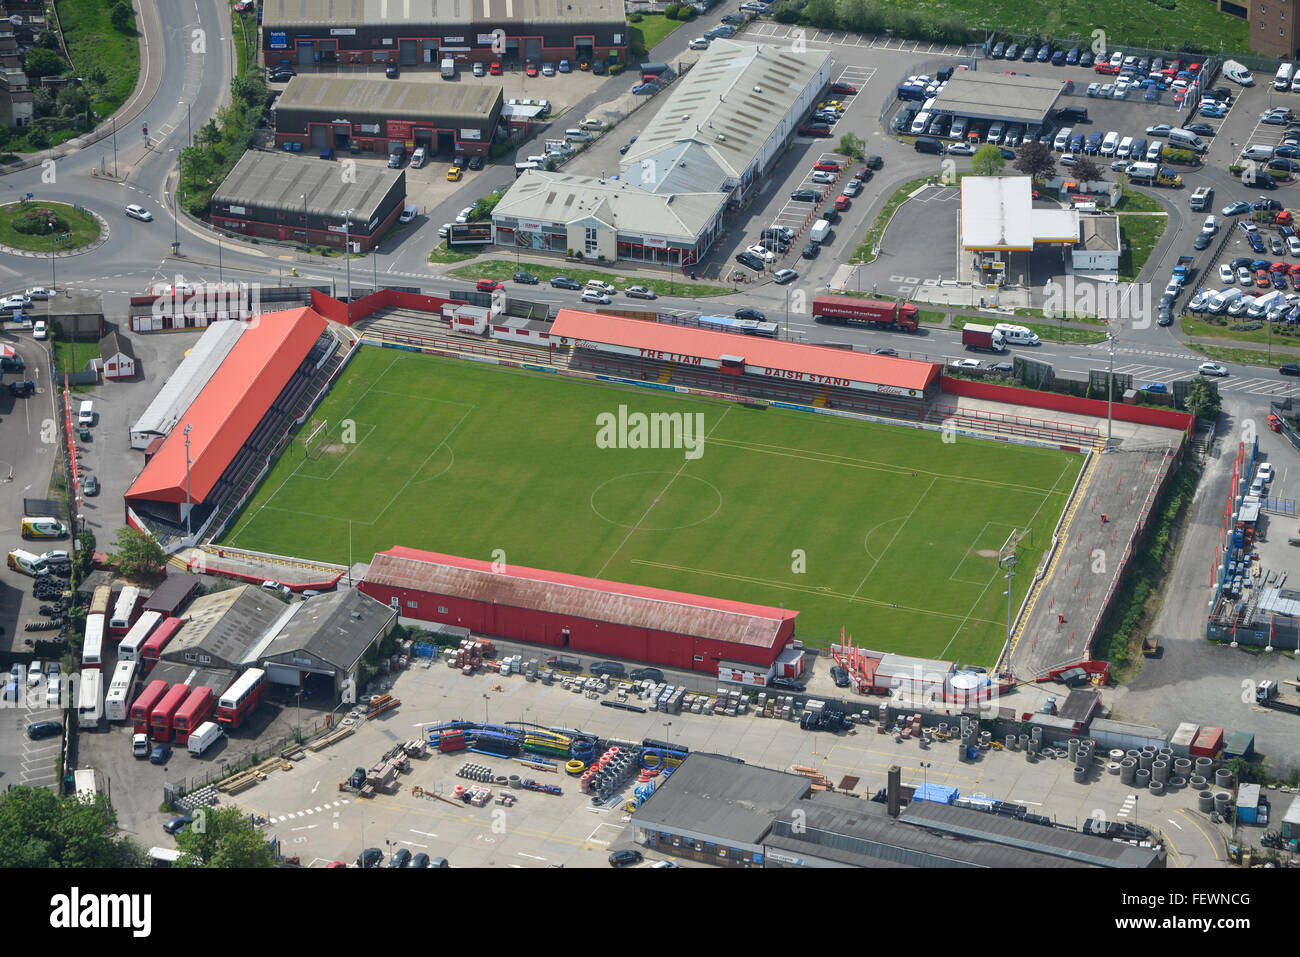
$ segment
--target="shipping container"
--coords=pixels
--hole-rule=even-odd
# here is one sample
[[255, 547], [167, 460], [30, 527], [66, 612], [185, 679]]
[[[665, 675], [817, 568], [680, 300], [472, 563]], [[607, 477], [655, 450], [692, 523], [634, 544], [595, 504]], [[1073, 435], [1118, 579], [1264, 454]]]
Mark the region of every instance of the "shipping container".
[[1170, 739], [1170, 747], [1176, 755], [1186, 757], [1190, 755], [1192, 746], [1200, 730], [1200, 726], [1190, 722], [1184, 722], [1179, 724], [1178, 728]]
[[1261, 791], [1260, 784], [1242, 784], [1239, 786], [1236, 807], [1238, 820], [1244, 824], [1253, 824], [1257, 822], [1258, 811]]
[[1228, 734], [1223, 751], [1223, 756], [1225, 760], [1238, 757], [1248, 760], [1254, 755], [1254, 737], [1253, 733], [1242, 731], [1236, 731]]
[[1215, 757], [1223, 747], [1223, 730], [1219, 728], [1203, 727], [1190, 749], [1190, 753], [1194, 756]]

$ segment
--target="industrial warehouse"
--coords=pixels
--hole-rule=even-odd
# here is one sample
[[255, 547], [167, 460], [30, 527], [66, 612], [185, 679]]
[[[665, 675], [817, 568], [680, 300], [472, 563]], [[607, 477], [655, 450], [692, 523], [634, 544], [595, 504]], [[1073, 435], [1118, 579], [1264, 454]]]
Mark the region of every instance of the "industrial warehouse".
[[277, 148], [313, 152], [328, 148], [340, 153], [349, 152], [386, 154], [399, 143], [408, 153], [423, 146], [430, 155], [450, 154], [488, 155], [502, 108], [501, 87], [433, 82], [400, 82], [331, 75], [327, 76], [299, 76], [292, 78], [272, 108]]
[[646, 261], [684, 269], [702, 261], [723, 230], [723, 213], [738, 209], [759, 187], [830, 80], [831, 58], [828, 52], [717, 39], [689, 72], [675, 82], [667, 103], [660, 108], [621, 161], [621, 176], [611, 179], [529, 172], [520, 177], [492, 212], [496, 244], [562, 253], [573, 250], [590, 259]]
[[421, 0], [410, 3], [379, 4], [373, 0], [264, 0], [262, 7], [262, 48], [267, 65], [284, 64], [300, 67], [379, 63], [437, 68], [442, 58], [451, 57], [458, 61], [503, 61], [515, 63], [560, 59], [619, 62], [625, 58], [630, 41], [623, 0], [597, 0], [576, 4], [562, 0]]
[[342, 249], [347, 242], [354, 253], [368, 252], [401, 215], [406, 197], [405, 171], [357, 165], [348, 178], [340, 175], [340, 165], [327, 160], [251, 150], [243, 155], [214, 194], [208, 218], [216, 227], [245, 235]]

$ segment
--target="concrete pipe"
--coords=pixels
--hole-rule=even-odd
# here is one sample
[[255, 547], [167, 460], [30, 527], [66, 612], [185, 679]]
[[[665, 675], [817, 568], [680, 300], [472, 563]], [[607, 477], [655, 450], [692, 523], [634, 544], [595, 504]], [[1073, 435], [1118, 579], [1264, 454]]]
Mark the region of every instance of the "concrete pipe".
[[1107, 763], [1106, 768], [1107, 773], [1111, 775], [1119, 775], [1121, 768], [1121, 764], [1116, 761], [1111, 761]]
[[1120, 762], [1120, 777], [1123, 784], [1130, 785], [1133, 783], [1136, 769], [1136, 761], [1131, 758], [1126, 758]]
[[1220, 768], [1215, 771], [1214, 783], [1216, 787], [1225, 788], [1231, 787], [1233, 776], [1231, 770], [1224, 768]]
[[1140, 751], [1135, 749], [1130, 749], [1125, 752], [1125, 756], [1132, 759], [1136, 762], [1140, 755]]
[[1079, 740], [1073, 737], [1068, 740], [1067, 750], [1068, 758], [1073, 761], [1077, 755], [1079, 747]]
[[1134, 786], [1142, 788], [1146, 788], [1150, 780], [1150, 770], [1139, 767], [1134, 776]]
[[1173, 752], [1171, 748], [1164, 748], [1158, 749], [1157, 756], [1159, 759], [1169, 761], [1173, 758]]
[[1197, 797], [1197, 809], [1202, 812], [1208, 813], [1214, 810], [1214, 800], [1213, 793], [1207, 790], [1202, 790]]
[[991, 742], [991, 732], [984, 731], [980, 733], [981, 745], [988, 746]]
[[1026, 734], [1020, 734], [1018, 739], [1019, 747], [1023, 749], [1026, 747], [1030, 737]]
[[1041, 735], [1042, 731], [1041, 727], [1036, 726], [1031, 729], [1031, 737], [1034, 739], [1041, 739]]
[[1173, 763], [1173, 770], [1175, 774], [1181, 777], [1186, 778], [1190, 777], [1192, 772], [1192, 762], [1186, 758], [1176, 758]]
[[1017, 749], [1017, 738], [1015, 734], [1007, 734], [1005, 737], [1005, 746], [1007, 750], [1013, 751]]
[[938, 732], [941, 734], [946, 734], [948, 729], [947, 723], [943, 722], [938, 724]]
[[1077, 783], [1085, 783], [1087, 778], [1087, 767], [1076, 766], [1074, 769], [1074, 781]]
[[1208, 783], [1207, 779], [1203, 776], [1193, 774], [1189, 779], [1190, 786], [1194, 789], [1200, 791], [1204, 791], [1207, 789]]
[[1152, 765], [1152, 779], [1163, 784], [1168, 780], [1170, 768], [1168, 762], [1160, 760], [1155, 760]]
[[1031, 737], [1027, 747], [1030, 752], [1036, 754], [1041, 750], [1041, 741], [1037, 738]]
[[1151, 767], [1154, 762], [1154, 756], [1148, 753], [1144, 752], [1138, 758], [1139, 769], [1150, 771]]
[[1228, 792], [1215, 792], [1213, 797], [1214, 803], [1214, 809], [1221, 815], [1225, 813], [1230, 801], [1231, 797]]
[[1165, 792], [1165, 786], [1163, 782], [1154, 779], [1150, 781], [1148, 789], [1152, 794], [1161, 795]]
[[1214, 766], [1214, 762], [1211, 758], [1202, 756], [1195, 759], [1194, 765], [1196, 774], [1209, 778]]
[[1171, 790], [1180, 789], [1186, 785], [1186, 778], [1176, 775], [1172, 775], [1166, 783], [1168, 788]]
[[1117, 762], [1121, 761], [1125, 756], [1123, 749], [1110, 749], [1108, 753], [1110, 761]]

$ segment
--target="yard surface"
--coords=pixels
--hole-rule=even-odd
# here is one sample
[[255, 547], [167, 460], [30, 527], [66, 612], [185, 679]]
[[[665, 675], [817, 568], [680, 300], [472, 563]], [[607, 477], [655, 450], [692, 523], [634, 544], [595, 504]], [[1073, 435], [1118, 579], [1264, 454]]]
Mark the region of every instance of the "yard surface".
[[[1005, 640], [1006, 604], [996, 555], [1014, 528], [1034, 527], [1032, 543], [1021, 546], [1013, 604], [1018, 605], [1082, 465], [1077, 455], [963, 438], [946, 445], [937, 433], [634, 390], [364, 346], [315, 415], [328, 421], [327, 436], [308, 457], [301, 440], [313, 427], [305, 424], [233, 526], [224, 544], [338, 562], [361, 560], [394, 544], [800, 610], [797, 634], [817, 647], [838, 640], [841, 626], [868, 647], [991, 665]], [[598, 414], [618, 415], [620, 404], [630, 413], [680, 413], [706, 436], [700, 456], [690, 459], [686, 449], [598, 447]]]

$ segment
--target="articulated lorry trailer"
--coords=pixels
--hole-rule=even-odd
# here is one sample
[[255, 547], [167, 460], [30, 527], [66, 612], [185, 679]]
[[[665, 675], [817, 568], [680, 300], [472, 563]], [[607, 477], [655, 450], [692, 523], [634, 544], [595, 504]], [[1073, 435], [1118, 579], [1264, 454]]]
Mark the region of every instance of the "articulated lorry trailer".
[[843, 323], [862, 323], [908, 332], [917, 332], [919, 309], [913, 303], [875, 300], [844, 296], [816, 295], [813, 301], [813, 315], [816, 320]]

